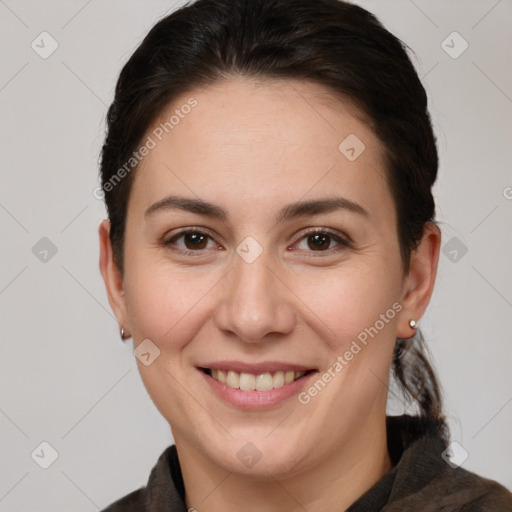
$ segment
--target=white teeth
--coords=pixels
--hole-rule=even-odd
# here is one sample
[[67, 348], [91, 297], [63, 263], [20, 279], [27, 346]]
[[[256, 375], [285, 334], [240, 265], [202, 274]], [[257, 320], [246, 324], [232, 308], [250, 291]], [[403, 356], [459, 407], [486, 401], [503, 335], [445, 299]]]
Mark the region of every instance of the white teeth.
[[284, 376], [284, 380], [285, 384], [287, 384], [291, 383], [294, 379], [295, 376], [293, 371], [287, 371]]
[[235, 388], [239, 388], [240, 376], [241, 375], [237, 372], [232, 371], [228, 371], [226, 380], [226, 384], [230, 387]]
[[241, 390], [249, 391], [255, 389], [256, 379], [255, 375], [244, 373], [240, 373], [239, 386]]
[[240, 389], [244, 391], [268, 391], [282, 387], [305, 375], [306, 371], [277, 371], [273, 374], [268, 372], [256, 375], [242, 372], [240, 373], [233, 371], [211, 370], [211, 377], [228, 386], [235, 389]]
[[256, 377], [255, 382], [255, 389], [259, 391], [268, 391], [273, 389], [273, 379], [270, 373], [264, 373], [266, 374], [261, 374]]
[[279, 388], [283, 386], [284, 384], [284, 372], [282, 371], [278, 371], [274, 374], [273, 381], [273, 388]]

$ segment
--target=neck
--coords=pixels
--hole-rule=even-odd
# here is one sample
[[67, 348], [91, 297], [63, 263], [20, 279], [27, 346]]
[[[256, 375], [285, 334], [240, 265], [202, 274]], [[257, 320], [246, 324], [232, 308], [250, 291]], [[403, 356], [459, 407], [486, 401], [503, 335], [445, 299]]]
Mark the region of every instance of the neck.
[[385, 420], [378, 423], [368, 422], [346, 443], [318, 465], [312, 467], [290, 478], [283, 479], [269, 473], [257, 479], [252, 476], [230, 472], [218, 466], [184, 439], [175, 437], [186, 491], [186, 500], [187, 510], [202, 512], [232, 512], [242, 510], [246, 512], [268, 512], [277, 510], [319, 512], [327, 510], [345, 510], [382, 477], [392, 469], [392, 463], [387, 448], [386, 427]]

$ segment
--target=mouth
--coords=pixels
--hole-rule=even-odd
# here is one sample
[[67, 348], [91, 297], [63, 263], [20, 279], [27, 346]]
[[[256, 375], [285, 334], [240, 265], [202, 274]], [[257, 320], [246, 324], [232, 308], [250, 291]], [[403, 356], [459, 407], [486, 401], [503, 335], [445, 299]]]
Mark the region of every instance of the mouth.
[[281, 388], [301, 379], [317, 370], [313, 369], [296, 371], [290, 370], [280, 370], [256, 374], [225, 369], [205, 368], [198, 368], [204, 373], [220, 383], [226, 385], [227, 387], [244, 391], [269, 391]]

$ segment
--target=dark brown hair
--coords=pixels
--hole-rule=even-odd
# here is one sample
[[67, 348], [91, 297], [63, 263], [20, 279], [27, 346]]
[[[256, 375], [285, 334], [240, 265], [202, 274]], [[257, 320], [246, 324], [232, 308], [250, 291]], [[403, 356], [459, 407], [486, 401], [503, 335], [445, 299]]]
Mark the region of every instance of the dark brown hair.
[[[116, 263], [123, 272], [123, 241], [128, 201], [135, 171], [126, 173], [112, 187], [112, 179], [136, 151], [151, 124], [163, 109], [179, 95], [229, 77], [241, 76], [259, 79], [294, 79], [311, 81], [329, 88], [335, 96], [344, 98], [358, 107], [385, 149], [387, 176], [397, 209], [397, 229], [404, 270], [409, 270], [410, 255], [420, 240], [426, 223], [434, 220], [435, 207], [431, 189], [437, 175], [438, 163], [436, 144], [427, 107], [426, 93], [401, 41], [385, 29], [375, 16], [360, 7], [338, 0], [199, 0], [188, 4], [162, 19], [153, 27], [122, 69], [115, 90], [115, 96], [107, 115], [107, 136], [102, 150], [101, 176], [111, 228], [110, 234]], [[443, 415], [440, 389], [420, 334], [413, 339], [397, 339], [392, 369], [405, 395], [416, 400], [425, 425], [434, 423], [446, 437], [449, 431]]]

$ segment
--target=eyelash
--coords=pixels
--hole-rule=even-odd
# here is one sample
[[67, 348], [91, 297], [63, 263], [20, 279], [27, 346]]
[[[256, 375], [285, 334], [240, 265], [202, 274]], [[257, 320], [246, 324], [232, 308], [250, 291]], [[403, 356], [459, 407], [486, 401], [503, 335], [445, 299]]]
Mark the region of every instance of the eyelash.
[[[327, 253], [331, 254], [339, 251], [345, 248], [351, 248], [352, 244], [348, 237], [344, 238], [338, 234], [326, 228], [316, 228], [318, 229], [311, 230], [302, 235], [298, 242], [318, 234], [327, 235], [332, 240], [340, 244], [334, 248], [316, 251], [306, 251], [309, 252]], [[187, 228], [174, 235], [168, 240], [162, 242], [163, 246], [172, 250], [180, 252], [187, 256], [200, 256], [205, 249], [192, 250], [180, 248], [175, 245], [176, 240], [188, 234], [194, 234], [205, 235], [212, 240], [214, 239], [209, 233], [195, 228]], [[309, 256], [312, 257], [319, 257], [317, 256]]]

